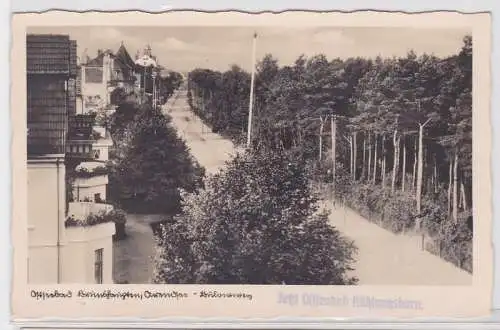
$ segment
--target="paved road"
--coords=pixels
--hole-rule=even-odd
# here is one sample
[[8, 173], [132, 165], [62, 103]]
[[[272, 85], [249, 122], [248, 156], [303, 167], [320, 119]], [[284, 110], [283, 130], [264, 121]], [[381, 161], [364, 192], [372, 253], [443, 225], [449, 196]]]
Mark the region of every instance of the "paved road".
[[236, 149], [232, 142], [223, 138], [217, 134], [212, 133], [211, 129], [207, 126], [196, 116], [191, 112], [187, 100], [186, 91], [181, 90], [172, 96], [164, 107], [164, 112], [169, 114], [172, 118], [173, 124], [178, 131], [179, 135], [185, 139], [190, 149], [192, 154], [206, 169], [208, 174], [216, 172], [221, 167], [234, 155]]
[[[330, 218], [332, 224], [347, 236], [354, 240], [359, 249], [356, 267], [353, 275], [359, 277], [359, 284], [373, 285], [472, 285], [472, 276], [468, 273], [441, 259], [421, 249], [420, 238], [393, 234], [368, 221], [350, 209], [339, 208], [332, 211]], [[216, 134], [209, 132], [208, 128], [196, 117], [189, 110], [185, 91], [179, 91], [164, 108], [173, 118], [173, 123], [185, 139], [193, 154], [203, 166], [207, 166], [207, 171], [212, 172], [221, 167], [234, 151], [234, 147], [231, 142], [225, 140]], [[331, 203], [324, 203], [324, 207], [330, 208]]]
[[153, 246], [154, 239], [150, 223], [155, 222], [160, 220], [160, 216], [156, 215], [140, 215], [128, 214], [127, 219], [126, 228], [127, 238], [120, 241], [114, 242], [113, 253], [113, 276], [115, 283], [144, 284], [151, 283], [152, 268]]

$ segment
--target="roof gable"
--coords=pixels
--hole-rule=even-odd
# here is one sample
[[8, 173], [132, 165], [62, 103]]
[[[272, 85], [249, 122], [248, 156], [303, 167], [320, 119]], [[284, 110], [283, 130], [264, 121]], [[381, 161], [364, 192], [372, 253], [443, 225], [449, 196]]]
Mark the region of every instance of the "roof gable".
[[134, 62], [125, 47], [123, 43], [122, 43], [115, 55], [117, 59], [125, 65], [131, 68], [134, 67]]

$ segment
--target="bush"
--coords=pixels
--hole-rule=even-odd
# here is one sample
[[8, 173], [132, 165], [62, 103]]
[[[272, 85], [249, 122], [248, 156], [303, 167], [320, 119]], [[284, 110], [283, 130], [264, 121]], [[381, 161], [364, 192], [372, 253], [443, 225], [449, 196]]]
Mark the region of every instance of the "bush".
[[356, 279], [348, 276], [355, 258], [356, 249], [353, 242], [342, 236], [328, 221], [328, 213], [318, 212], [317, 198], [309, 189], [309, 183], [305, 175], [304, 164], [294, 161], [281, 154], [254, 153], [237, 156], [219, 173], [208, 179], [205, 189], [197, 193], [184, 194], [182, 212], [170, 223], [162, 226], [161, 234], [157, 239], [157, 253], [155, 259], [155, 283], [239, 284], [304, 284], [331, 285], [356, 284]]
[[471, 217], [470, 212], [462, 212], [459, 216], [457, 223], [451, 220], [444, 221], [438, 224], [434, 224], [428, 231], [433, 242], [433, 243], [426, 247], [429, 252], [433, 253], [463, 269], [471, 273], [473, 272], [473, 233], [467, 220]]
[[[426, 249], [430, 252], [437, 255], [463, 269], [472, 272], [472, 239], [473, 235], [472, 216], [470, 212], [462, 212], [459, 216], [459, 220], [456, 224], [450, 219], [447, 211], [443, 205], [446, 205], [446, 189], [440, 189], [441, 194], [434, 196], [424, 195], [422, 201], [422, 213], [418, 215], [415, 208], [415, 197], [412, 191], [403, 192], [399, 190], [392, 193], [389, 187], [360, 182], [355, 183], [347, 177], [346, 172], [340, 169], [340, 174], [337, 178], [337, 199], [345, 199], [346, 205], [357, 211], [361, 215], [371, 221], [376, 222], [383, 227], [395, 233], [401, 233], [415, 228], [417, 217], [421, 220], [421, 231], [430, 238], [431, 242]], [[322, 168], [317, 166], [312, 172], [316, 173]], [[315, 178], [322, 180], [321, 176], [316, 175]]]
[[98, 166], [92, 169], [88, 169], [84, 167], [77, 167], [74, 172], [73, 176], [76, 178], [88, 178], [96, 176], [105, 175], [107, 175], [109, 171], [108, 170], [107, 166], [103, 162], [103, 166]]
[[82, 220], [74, 218], [72, 215], [67, 218], [65, 222], [65, 227], [73, 227], [80, 226], [84, 227], [88, 226], [92, 226], [105, 223], [112, 222], [116, 224], [126, 224], [126, 214], [121, 210], [114, 210], [108, 211], [102, 211], [95, 213], [89, 214], [86, 218]]

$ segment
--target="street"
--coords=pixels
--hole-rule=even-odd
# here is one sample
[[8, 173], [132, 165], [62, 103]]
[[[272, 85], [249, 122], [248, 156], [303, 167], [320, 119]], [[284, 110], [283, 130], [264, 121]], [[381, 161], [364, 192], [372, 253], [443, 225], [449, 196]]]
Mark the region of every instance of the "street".
[[[349, 209], [337, 208], [330, 215], [331, 224], [335, 226], [345, 235], [354, 240], [356, 245], [359, 249], [354, 274], [359, 280], [359, 284], [369, 285], [472, 285], [472, 275], [439, 258], [421, 249], [420, 238], [401, 235], [396, 235], [370, 222]], [[185, 140], [195, 158], [206, 168], [208, 173], [215, 173], [235, 151], [233, 144], [214, 133], [195, 116], [189, 109], [185, 90], [179, 90], [164, 107], [164, 113], [168, 113], [172, 117], [172, 121], [179, 133]], [[330, 207], [331, 203], [324, 202], [324, 207]]]
[[150, 224], [158, 221], [160, 217], [157, 215], [139, 215], [129, 214], [127, 217], [126, 229], [127, 237], [122, 240], [114, 242], [113, 255], [113, 276], [115, 283], [126, 284], [146, 284], [151, 283], [152, 267], [152, 259], [154, 251], [154, 239], [152, 230]]

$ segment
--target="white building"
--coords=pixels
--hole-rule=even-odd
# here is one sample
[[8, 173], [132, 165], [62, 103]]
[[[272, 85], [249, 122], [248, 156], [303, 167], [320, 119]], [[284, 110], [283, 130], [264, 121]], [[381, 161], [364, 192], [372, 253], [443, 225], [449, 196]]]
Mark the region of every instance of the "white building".
[[[27, 155], [28, 196], [27, 200], [28, 230], [27, 280], [29, 284], [88, 283], [112, 283], [112, 236], [115, 230], [114, 222], [106, 222], [110, 217], [100, 216], [101, 221], [95, 221], [94, 210], [69, 204], [66, 197], [66, 162], [68, 126], [68, 116], [73, 116], [77, 107], [71, 90], [67, 89], [68, 82], [76, 77], [76, 43], [67, 36], [49, 35], [27, 35], [27, 124], [28, 128]], [[77, 221], [67, 221], [67, 209], [73, 212], [80, 210]], [[102, 208], [106, 206], [96, 206]]]
[[81, 113], [96, 112], [103, 110], [108, 110], [113, 103], [111, 96], [113, 91], [118, 87], [122, 88], [126, 93], [130, 93], [134, 91], [134, 86], [136, 78], [134, 72], [135, 65], [123, 43], [114, 55], [111, 50], [99, 50], [96, 57], [93, 59], [84, 58], [79, 69], [79, 85], [81, 92], [81, 104], [77, 107]]
[[108, 182], [108, 176], [105, 168], [105, 164], [101, 162], [84, 162], [77, 166], [75, 173], [75, 177], [73, 185], [73, 197], [75, 201], [82, 202], [86, 202], [101, 203], [105, 201], [107, 197], [106, 194]]
[[94, 131], [96, 131], [100, 136], [92, 145], [93, 154], [93, 158], [97, 161], [105, 162], [109, 160], [109, 149], [113, 146], [113, 142], [107, 131], [105, 127], [94, 126]]
[[[106, 222], [87, 225], [85, 221], [92, 214], [102, 214], [112, 210], [112, 205], [83, 202], [69, 202], [67, 215], [65, 210], [66, 204], [66, 193], [64, 155], [43, 155], [29, 158], [27, 166], [28, 174], [28, 238], [29, 244], [28, 267], [28, 282], [32, 284], [77, 283], [113, 283], [112, 274], [113, 236], [115, 232], [115, 226], [113, 222]], [[95, 200], [96, 196], [106, 198], [106, 190], [107, 176], [96, 176], [95, 178], [83, 179], [77, 183], [81, 188], [82, 194]], [[78, 225], [66, 226], [68, 216], [80, 221]]]

